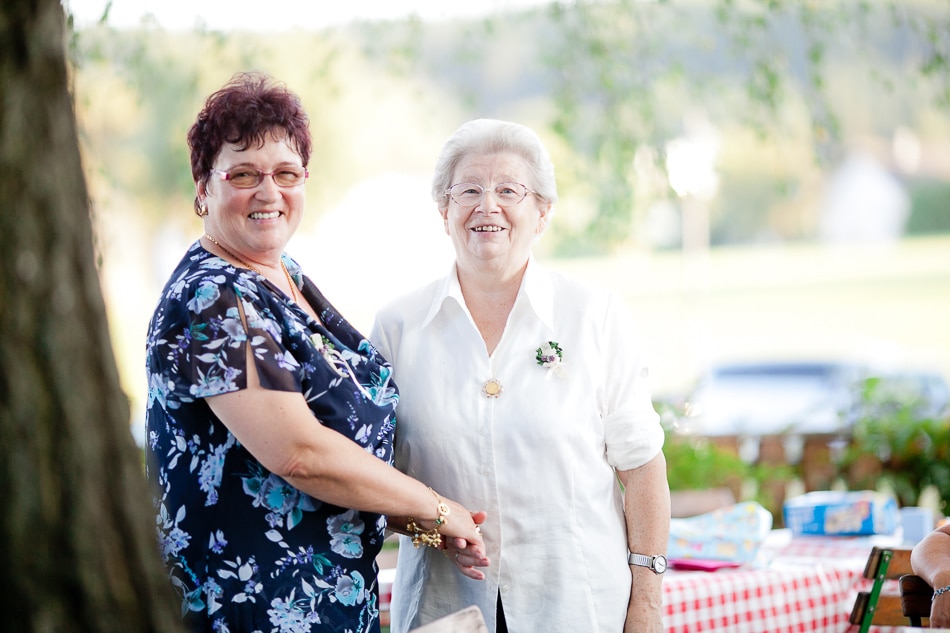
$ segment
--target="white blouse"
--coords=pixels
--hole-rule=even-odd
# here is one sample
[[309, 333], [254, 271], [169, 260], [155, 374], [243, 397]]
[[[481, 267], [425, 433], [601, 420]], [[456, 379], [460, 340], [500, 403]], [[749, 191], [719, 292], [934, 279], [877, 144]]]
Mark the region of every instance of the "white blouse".
[[[464, 301], [454, 266], [447, 277], [394, 301], [378, 313], [371, 340], [392, 364], [401, 399], [396, 410], [396, 464], [400, 469], [474, 511], [485, 510], [489, 516], [482, 529], [491, 563], [484, 581], [469, 580], [435, 548], [414, 548], [407, 537], [401, 538], [392, 602], [392, 632], [403, 633], [475, 603], [479, 606], [491, 631], [495, 630], [496, 601], [500, 594], [511, 632], [622, 632], [631, 586], [622, 498], [614, 469], [627, 470], [647, 463], [661, 451], [664, 435], [650, 397], [647, 366], [629, 314], [616, 294], [590, 288], [539, 267], [532, 257], [499, 345], [490, 357]], [[562, 348], [562, 365], [554, 370], [538, 365], [536, 350], [550, 340]], [[504, 389], [497, 397], [487, 397], [482, 388], [494, 378]]]

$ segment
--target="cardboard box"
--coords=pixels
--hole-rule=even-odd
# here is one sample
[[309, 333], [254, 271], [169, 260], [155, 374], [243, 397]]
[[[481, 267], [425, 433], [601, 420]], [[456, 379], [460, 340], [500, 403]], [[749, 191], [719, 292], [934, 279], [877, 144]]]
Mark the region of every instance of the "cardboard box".
[[850, 491], [846, 492], [824, 491], [816, 491], [792, 498], [785, 502], [783, 512], [785, 525], [795, 535], [836, 535], [847, 536], [892, 534], [900, 524], [899, 513], [896, 501], [891, 495], [873, 491]]
[[667, 557], [672, 561], [694, 559], [745, 563], [753, 561], [759, 548], [769, 534], [773, 520], [771, 513], [755, 502], [744, 502], [693, 517], [671, 519]]

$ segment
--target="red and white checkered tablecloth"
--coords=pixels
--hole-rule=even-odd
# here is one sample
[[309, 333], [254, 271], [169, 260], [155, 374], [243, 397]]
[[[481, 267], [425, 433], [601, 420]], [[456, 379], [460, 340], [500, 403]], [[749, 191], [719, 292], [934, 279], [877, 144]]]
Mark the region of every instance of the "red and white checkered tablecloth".
[[699, 572], [671, 572], [663, 581], [665, 630], [669, 633], [684, 633], [721, 631], [727, 633], [840, 633], [847, 630], [849, 616], [855, 593], [855, 585], [861, 578], [861, 571], [830, 567], [820, 568], [802, 566], [797, 568], [721, 570], [713, 573]]
[[[804, 537], [791, 538], [785, 531], [776, 531], [761, 548], [757, 564], [734, 569], [721, 569], [715, 572], [686, 572], [673, 570], [667, 573], [663, 581], [665, 633], [844, 633], [858, 628], [850, 626], [849, 616], [859, 590], [869, 590], [871, 582], [863, 577], [863, 570], [872, 547], [880, 541], [875, 538]], [[896, 630], [890, 627], [871, 627], [873, 633], [884, 633]]]

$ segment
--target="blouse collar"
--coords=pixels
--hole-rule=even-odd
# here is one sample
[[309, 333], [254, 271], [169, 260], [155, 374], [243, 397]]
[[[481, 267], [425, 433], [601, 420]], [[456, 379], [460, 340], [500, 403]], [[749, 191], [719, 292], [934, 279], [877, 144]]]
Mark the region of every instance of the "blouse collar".
[[[533, 253], [529, 258], [522, 284], [512, 310], [513, 312], [518, 309], [519, 304], [526, 302], [542, 322], [548, 329], [553, 330], [554, 325], [553, 310], [553, 290], [552, 281], [549, 275], [544, 274], [544, 269], [535, 260]], [[441, 287], [436, 294], [422, 323], [422, 328], [427, 327], [449, 300], [454, 300], [462, 309], [467, 309], [458, 278], [457, 265], [453, 262], [451, 269], [441, 283]]]

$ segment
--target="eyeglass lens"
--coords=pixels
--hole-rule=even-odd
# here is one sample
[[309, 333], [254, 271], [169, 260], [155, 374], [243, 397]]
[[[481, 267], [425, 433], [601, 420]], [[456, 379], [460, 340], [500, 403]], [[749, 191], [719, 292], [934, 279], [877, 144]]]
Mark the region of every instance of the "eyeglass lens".
[[[484, 196], [485, 188], [473, 183], [459, 183], [449, 188], [449, 195], [461, 206], [473, 206], [481, 202]], [[528, 190], [525, 186], [518, 183], [499, 183], [493, 187], [493, 195], [500, 204], [517, 204], [526, 197]]]
[[306, 179], [307, 173], [306, 169], [288, 167], [275, 172], [268, 173], [248, 168], [239, 168], [226, 172], [225, 179], [233, 186], [239, 188], [252, 188], [258, 186], [265, 176], [272, 176], [277, 185], [283, 187], [292, 187], [303, 183]]

